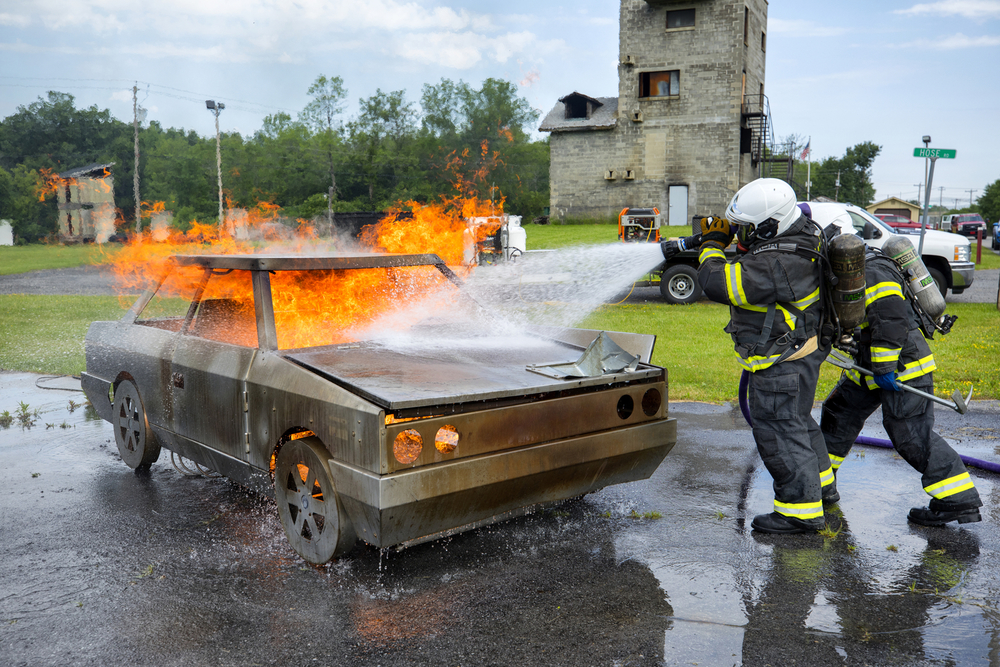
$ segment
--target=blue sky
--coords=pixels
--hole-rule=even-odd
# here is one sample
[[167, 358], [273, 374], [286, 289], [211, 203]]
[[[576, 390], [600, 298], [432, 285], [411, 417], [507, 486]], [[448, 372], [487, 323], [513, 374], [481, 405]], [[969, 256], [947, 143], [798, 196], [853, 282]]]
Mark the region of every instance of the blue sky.
[[[356, 112], [358, 99], [382, 91], [405, 89], [410, 100], [418, 102], [421, 86], [448, 78], [476, 84], [491, 76], [518, 82], [522, 94], [543, 114], [562, 96], [575, 90], [599, 97], [617, 94], [618, 1], [582, 0], [569, 4], [515, 0], [502, 3], [420, 0], [225, 0], [5, 0], [0, 7], [0, 118], [54, 90], [74, 94], [78, 107], [98, 105], [124, 120], [132, 120], [132, 85], [138, 81], [140, 103], [162, 126], [187, 128], [206, 136], [214, 133], [214, 117], [203, 105], [206, 98], [225, 102], [221, 128], [249, 135], [260, 128], [264, 115], [282, 110], [294, 116], [308, 102], [307, 89], [319, 74], [343, 76], [350, 96], [344, 120]], [[931, 200], [952, 204], [980, 196], [984, 187], [1000, 177], [1000, 85], [993, 70], [1000, 61], [1000, 0], [949, 0], [944, 2], [773, 0], [769, 5], [766, 88], [777, 138], [811, 139], [814, 159], [837, 154], [864, 140], [883, 146], [873, 170], [878, 196], [916, 197], [924, 161], [911, 156], [924, 134], [931, 134], [933, 147], [958, 149], [957, 160], [939, 160]]]

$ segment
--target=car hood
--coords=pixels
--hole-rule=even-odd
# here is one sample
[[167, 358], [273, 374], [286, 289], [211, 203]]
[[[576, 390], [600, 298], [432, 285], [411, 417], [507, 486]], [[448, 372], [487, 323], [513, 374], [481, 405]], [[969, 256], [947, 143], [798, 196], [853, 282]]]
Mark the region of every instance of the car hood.
[[563, 391], [662, 376], [662, 368], [641, 363], [633, 370], [582, 378], [558, 379], [530, 370], [529, 366], [573, 363], [580, 359], [583, 347], [533, 334], [511, 335], [458, 336], [442, 329], [436, 332], [424, 331], [416, 336], [394, 336], [379, 340], [286, 351], [284, 357], [388, 410], [509, 399], [521, 400], [525, 397]]

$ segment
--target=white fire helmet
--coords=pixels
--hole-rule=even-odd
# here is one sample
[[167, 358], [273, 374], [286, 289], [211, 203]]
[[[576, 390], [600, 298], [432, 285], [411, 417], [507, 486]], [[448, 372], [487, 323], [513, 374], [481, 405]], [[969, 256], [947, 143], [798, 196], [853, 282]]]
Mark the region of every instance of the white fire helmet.
[[746, 247], [757, 241], [769, 240], [786, 232], [801, 216], [802, 212], [796, 205], [795, 193], [791, 186], [783, 180], [771, 178], [762, 178], [751, 182], [739, 190], [730, 202], [726, 212], [726, 217], [731, 224], [738, 226], [737, 235], [740, 244]]

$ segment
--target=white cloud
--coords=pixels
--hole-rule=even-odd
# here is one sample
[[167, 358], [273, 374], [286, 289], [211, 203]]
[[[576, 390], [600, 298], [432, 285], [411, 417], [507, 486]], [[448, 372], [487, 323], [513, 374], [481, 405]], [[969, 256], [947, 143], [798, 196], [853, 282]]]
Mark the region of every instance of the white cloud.
[[794, 35], [802, 37], [834, 37], [848, 33], [849, 28], [820, 24], [813, 21], [799, 19], [791, 20], [769, 18], [767, 26], [770, 34], [781, 34]]
[[925, 15], [950, 16], [960, 16], [966, 18], [980, 20], [1000, 18], [1000, 0], [940, 0], [936, 2], [916, 4], [908, 9], [896, 10], [897, 14], [918, 16]]
[[990, 36], [968, 37], [961, 33], [943, 38], [930, 41], [922, 41], [918, 43], [911, 43], [907, 45], [925, 48], [930, 48], [938, 50], [953, 50], [973, 48], [1000, 46], [1000, 36]]
[[7, 13], [0, 13], [0, 25], [5, 26], [9, 26], [17, 28], [25, 28], [29, 26], [31, 22], [30, 17], [22, 15]]

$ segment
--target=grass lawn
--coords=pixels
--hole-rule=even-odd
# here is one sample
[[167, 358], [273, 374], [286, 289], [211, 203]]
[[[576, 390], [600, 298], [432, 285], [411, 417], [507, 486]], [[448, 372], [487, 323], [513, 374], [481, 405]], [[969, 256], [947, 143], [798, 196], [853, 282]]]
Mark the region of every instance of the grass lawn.
[[92, 244], [68, 245], [50, 245], [36, 244], [23, 246], [0, 246], [0, 275], [14, 274], [43, 269], [68, 268], [101, 263], [107, 254], [116, 252], [118, 245], [105, 246]]
[[[615, 243], [619, 242], [617, 224], [584, 224], [562, 225], [555, 224], [543, 225], [528, 224], [524, 226], [526, 233], [528, 250], [550, 249], [566, 247], [576, 245], [589, 245]], [[680, 226], [663, 226], [661, 230], [661, 238], [667, 238], [691, 235], [690, 227]]]
[[76, 375], [85, 369], [83, 340], [91, 322], [97, 320], [115, 320], [122, 316], [134, 299], [128, 299], [123, 303], [116, 297], [13, 295], [0, 295], [0, 369], [42, 373]]
[[[728, 307], [704, 302], [688, 306], [660, 304], [603, 306], [582, 322], [582, 327], [648, 333], [658, 335], [653, 362], [668, 369], [670, 399], [715, 402], [735, 401], [741, 371], [735, 360], [729, 336], [722, 331], [728, 319]], [[76, 375], [86, 368], [82, 342], [91, 321], [119, 319], [133, 300], [113, 297], [0, 295], [0, 370]], [[935, 373], [937, 395], [948, 396], [956, 387], [966, 393], [970, 384], [975, 384], [977, 398], [1000, 398], [1000, 322], [1000, 315], [991, 304], [949, 304], [949, 312], [960, 316], [952, 333], [948, 337], [937, 336], [931, 343], [939, 368]], [[824, 365], [817, 397], [824, 398], [836, 382], [840, 370], [829, 364]]]

